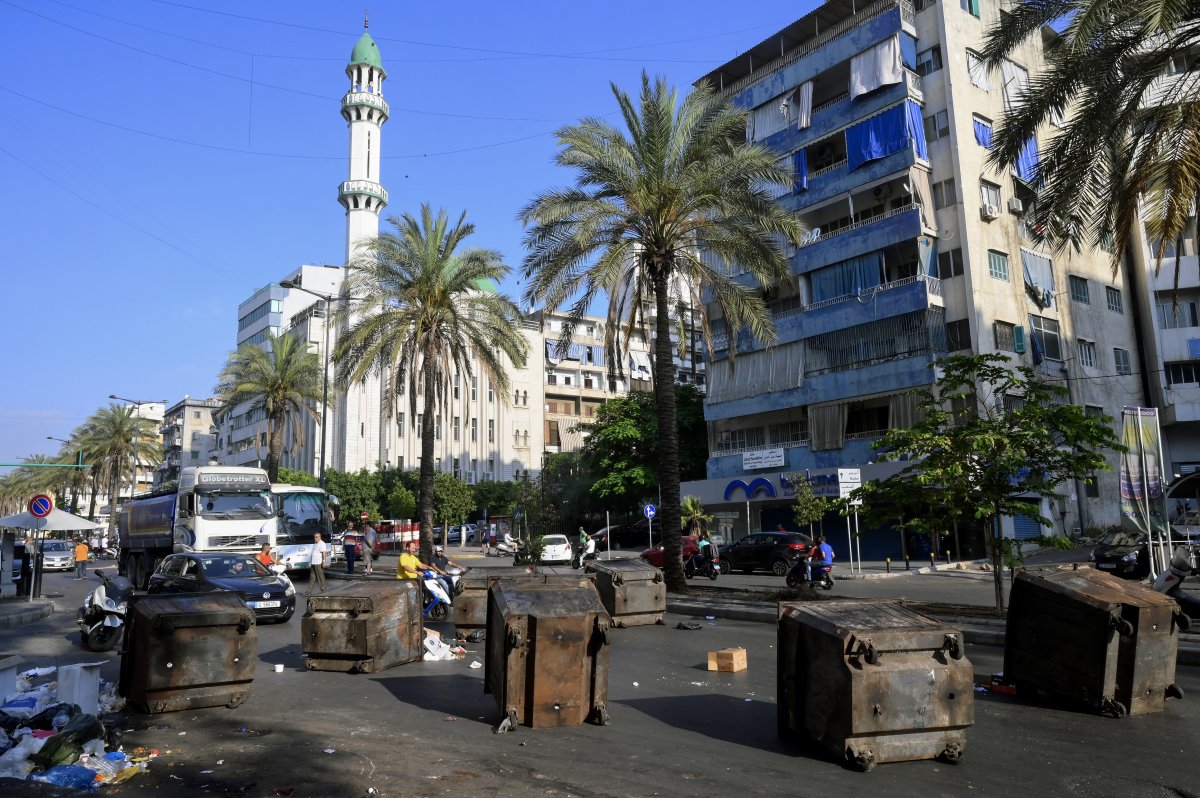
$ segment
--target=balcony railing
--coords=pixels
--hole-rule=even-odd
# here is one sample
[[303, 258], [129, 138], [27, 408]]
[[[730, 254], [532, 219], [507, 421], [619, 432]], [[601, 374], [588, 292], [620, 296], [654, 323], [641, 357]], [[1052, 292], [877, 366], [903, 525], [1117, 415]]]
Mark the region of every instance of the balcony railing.
[[887, 431], [885, 428], [884, 430], [866, 431], [851, 433], [847, 433], [845, 436], [845, 440], [859, 440], [882, 437]]
[[911, 204], [902, 207], [893, 209], [882, 214], [856, 222], [833, 231], [823, 232], [817, 236], [802, 240], [798, 246], [802, 248], [861, 228], [912, 210], [916, 206]]
[[807, 175], [810, 180], [830, 173], [841, 169], [847, 166], [849, 160], [844, 158], [843, 159], [820, 169], [811, 172]]
[[928, 293], [935, 296], [943, 296], [942, 283], [941, 279], [925, 275], [918, 275], [893, 281], [865, 290], [857, 294], [850, 294], [832, 298], [807, 305], [797, 311], [789, 311], [775, 316], [776, 320], [794, 312], [807, 312], [838, 304], [870, 295], [877, 292], [883, 292], [922, 281], [926, 283]]
[[791, 441], [775, 443], [758, 444], [739, 448], [721, 449], [714, 449], [711, 455], [722, 457], [775, 449], [801, 447], [810, 445], [810, 441], [807, 437], [798, 441]]

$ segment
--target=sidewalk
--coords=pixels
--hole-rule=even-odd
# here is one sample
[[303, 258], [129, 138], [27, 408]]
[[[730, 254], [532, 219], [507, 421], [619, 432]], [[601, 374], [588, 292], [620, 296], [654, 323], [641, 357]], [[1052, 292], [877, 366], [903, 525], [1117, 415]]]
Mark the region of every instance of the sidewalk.
[[21, 599], [14, 598], [0, 600], [0, 628], [16, 627], [41, 620], [53, 613], [53, 602], [47, 599], [37, 599], [31, 602]]

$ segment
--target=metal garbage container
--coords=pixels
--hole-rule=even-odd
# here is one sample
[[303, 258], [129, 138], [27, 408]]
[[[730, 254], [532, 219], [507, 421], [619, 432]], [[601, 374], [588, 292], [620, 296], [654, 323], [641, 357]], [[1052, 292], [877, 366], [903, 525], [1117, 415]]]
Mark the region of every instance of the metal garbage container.
[[462, 634], [477, 629], [484, 629], [487, 624], [488, 589], [499, 578], [520, 578], [536, 574], [536, 568], [532, 566], [508, 566], [491, 568], [471, 568], [459, 577], [463, 590], [453, 598], [452, 607], [453, 619], [457, 630]]
[[1115, 717], [1161, 711], [1167, 697], [1182, 697], [1182, 693], [1174, 684], [1181, 609], [1172, 599], [1139, 584], [1088, 568], [1073, 570], [1023, 570], [1016, 575], [1010, 595], [1005, 642], [1004, 679], [1016, 686], [1018, 695], [1027, 696], [1039, 689]]
[[301, 619], [301, 640], [308, 670], [373, 673], [404, 663], [420, 660], [423, 653], [421, 588], [416, 580], [395, 580], [386, 582], [359, 582], [344, 584], [330, 592], [309, 597], [306, 612]]
[[661, 623], [666, 609], [666, 588], [662, 570], [640, 560], [619, 560], [599, 561], [588, 561], [587, 572], [595, 574], [596, 586], [601, 599], [615, 626], [623, 627]]
[[777, 659], [778, 697], [778, 729], [781, 737], [806, 739], [861, 770], [870, 770], [876, 763], [938, 758], [956, 762], [965, 752], [966, 728], [973, 723], [973, 669], [964, 654], [963, 638], [958, 629], [915, 612], [894, 601], [810, 601], [779, 604]]
[[257, 658], [257, 630], [254, 613], [237, 592], [220, 592], [145, 595], [131, 597], [121, 652], [119, 691], [139, 712], [156, 713], [214, 706], [236, 707], [245, 699], [254, 676]]
[[496, 581], [489, 590], [484, 690], [494, 696], [503, 717], [496, 731], [505, 732], [519, 723], [535, 728], [579, 725], [586, 720], [605, 726], [608, 719], [606, 707], [608, 680], [610, 619], [591, 580], [585, 577], [550, 576]]

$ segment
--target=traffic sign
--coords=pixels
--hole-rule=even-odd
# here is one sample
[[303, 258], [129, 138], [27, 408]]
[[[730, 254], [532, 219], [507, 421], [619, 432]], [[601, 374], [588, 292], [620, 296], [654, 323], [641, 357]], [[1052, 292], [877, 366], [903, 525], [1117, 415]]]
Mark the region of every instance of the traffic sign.
[[647, 519], [654, 519], [656, 512], [656, 507], [652, 504], [648, 504], [644, 507], [643, 512]]
[[50, 514], [53, 509], [53, 500], [49, 495], [43, 494], [38, 494], [33, 497], [30, 502], [28, 507], [31, 514], [38, 518], [44, 518]]
[[368, 520], [368, 513], [364, 511], [360, 513], [360, 518], [363, 522], [364, 521]]

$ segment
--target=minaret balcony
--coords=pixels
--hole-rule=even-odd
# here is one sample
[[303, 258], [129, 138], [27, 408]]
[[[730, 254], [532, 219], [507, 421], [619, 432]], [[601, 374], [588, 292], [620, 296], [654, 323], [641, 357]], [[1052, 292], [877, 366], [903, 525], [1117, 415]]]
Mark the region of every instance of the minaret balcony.
[[388, 192], [383, 186], [372, 181], [362, 180], [348, 180], [339, 185], [339, 202], [348, 209], [364, 209], [377, 211], [388, 203]]
[[[342, 114], [349, 122], [364, 118], [373, 121], [371, 111], [378, 111], [382, 116], [381, 123], [390, 116], [389, 104], [377, 93], [352, 91], [343, 96], [342, 103]], [[364, 116], [363, 109], [368, 109]]]

